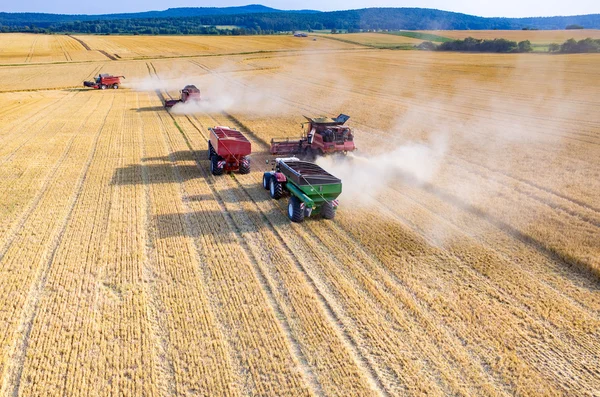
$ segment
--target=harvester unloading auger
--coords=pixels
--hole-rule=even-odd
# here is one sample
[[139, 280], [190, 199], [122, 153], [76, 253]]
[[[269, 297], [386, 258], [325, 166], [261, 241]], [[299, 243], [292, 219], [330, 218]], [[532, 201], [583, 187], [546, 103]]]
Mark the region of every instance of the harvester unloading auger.
[[201, 99], [200, 90], [194, 85], [187, 85], [180, 91], [181, 95], [180, 99], [175, 99], [165, 100], [164, 104], [165, 108], [169, 109], [178, 103], [186, 103], [189, 101], [200, 101]]
[[273, 138], [271, 141], [270, 153], [280, 155], [295, 155], [307, 159], [313, 159], [318, 155], [322, 155], [334, 153], [341, 153], [345, 154], [357, 150], [354, 141], [354, 137], [351, 129], [344, 125], [350, 117], [341, 113], [336, 119], [325, 117], [312, 118], [304, 116], [308, 121], [301, 125], [306, 125], [305, 133], [300, 139], [280, 138]]

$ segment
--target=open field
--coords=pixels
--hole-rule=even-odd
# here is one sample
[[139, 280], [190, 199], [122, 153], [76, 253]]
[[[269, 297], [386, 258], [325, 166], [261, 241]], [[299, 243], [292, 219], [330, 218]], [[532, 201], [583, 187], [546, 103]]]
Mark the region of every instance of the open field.
[[[379, 50], [331, 40], [306, 40], [287, 37], [144, 37], [76, 36], [91, 49], [67, 49], [67, 37], [29, 35], [0, 35], [0, 43], [13, 43], [0, 56], [0, 243], [0, 395], [272, 396], [449, 395], [596, 396], [600, 391], [600, 95], [599, 55], [467, 54]], [[330, 115], [348, 113], [360, 152], [345, 159], [319, 159], [319, 163], [344, 181], [336, 220], [308, 219], [300, 225], [288, 222], [286, 200], [272, 201], [260, 184], [271, 137], [300, 136], [302, 115]], [[207, 158], [207, 128], [224, 124], [245, 131], [253, 146], [251, 174], [212, 177]], [[165, 112], [161, 97], [175, 96], [189, 82], [203, 90], [203, 104], [185, 112]], [[126, 75], [122, 90], [83, 90], [80, 82], [102, 72]]]

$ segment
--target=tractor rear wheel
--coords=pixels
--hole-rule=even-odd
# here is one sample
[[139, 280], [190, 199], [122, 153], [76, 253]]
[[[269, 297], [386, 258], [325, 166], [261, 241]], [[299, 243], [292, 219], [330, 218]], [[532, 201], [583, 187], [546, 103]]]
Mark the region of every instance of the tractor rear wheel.
[[277, 200], [281, 198], [283, 194], [283, 189], [281, 183], [277, 181], [275, 177], [273, 177], [275, 176], [271, 177], [269, 186], [270, 188], [270, 195], [272, 198]]
[[335, 211], [332, 204], [329, 202], [325, 202], [322, 206], [320, 211], [321, 215], [324, 219], [333, 219], [335, 216]]
[[223, 174], [223, 169], [218, 167], [219, 157], [220, 156], [214, 155], [211, 158], [210, 170], [213, 175], [218, 176]]
[[263, 187], [265, 190], [269, 190], [270, 188], [270, 180], [272, 176], [269, 174], [265, 173], [264, 175], [263, 173]]
[[288, 215], [289, 219], [293, 222], [299, 223], [304, 220], [304, 210], [302, 207], [302, 202], [295, 196], [291, 196], [288, 203]]
[[119, 88], [118, 84], [113, 84], [112, 87], [114, 89], [118, 89]]

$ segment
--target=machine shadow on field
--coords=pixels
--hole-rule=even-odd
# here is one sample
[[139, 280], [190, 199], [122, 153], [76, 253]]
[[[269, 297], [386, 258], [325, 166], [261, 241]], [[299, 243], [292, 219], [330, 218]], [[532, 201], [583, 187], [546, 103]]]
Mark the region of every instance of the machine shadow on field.
[[[153, 217], [157, 230], [157, 238], [163, 238], [186, 237], [196, 238], [209, 235], [217, 236], [220, 243], [229, 243], [238, 244], [239, 242], [235, 236], [236, 230], [232, 228], [225, 218], [230, 217], [235, 220], [247, 218], [248, 212], [242, 208], [235, 210], [229, 210], [225, 213], [219, 210], [210, 210], [196, 211], [183, 214], [179, 213], [160, 214]], [[263, 214], [271, 219], [270, 224], [276, 227], [283, 227], [291, 222], [284, 216], [270, 216], [282, 213], [274, 207], [269, 211]], [[244, 226], [243, 231], [234, 226], [242, 236], [247, 233], [259, 233], [259, 230], [269, 226], [265, 221], [265, 224], [256, 224]], [[234, 222], [235, 225], [244, 224], [241, 222]]]
[[148, 106], [150, 107], [131, 108], [130, 110], [138, 112], [156, 112], [161, 111], [165, 109], [163, 106]]

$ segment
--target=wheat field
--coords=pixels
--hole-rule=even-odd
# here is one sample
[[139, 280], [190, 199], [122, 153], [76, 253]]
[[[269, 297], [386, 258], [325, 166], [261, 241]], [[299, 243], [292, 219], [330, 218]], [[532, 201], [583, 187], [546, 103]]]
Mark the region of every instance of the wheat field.
[[[509, 395], [532, 396], [597, 396], [600, 392], [600, 91], [599, 55], [469, 54], [380, 50], [327, 39], [280, 37], [131, 37], [4, 34], [0, 36], [0, 341], [1, 395], [22, 396], [298, 396]], [[271, 137], [299, 137], [303, 115], [349, 115], [359, 151], [347, 157], [316, 160], [344, 183], [335, 221], [311, 218], [298, 225], [288, 221], [285, 200], [272, 201], [261, 185]], [[220, 124], [243, 130], [253, 146], [251, 174], [212, 177], [206, 155], [208, 128]], [[197, 84], [204, 100], [192, 109], [165, 111], [161, 98], [176, 97], [184, 84]], [[85, 90], [81, 83], [102, 72], [127, 76], [120, 90]]]

